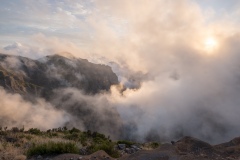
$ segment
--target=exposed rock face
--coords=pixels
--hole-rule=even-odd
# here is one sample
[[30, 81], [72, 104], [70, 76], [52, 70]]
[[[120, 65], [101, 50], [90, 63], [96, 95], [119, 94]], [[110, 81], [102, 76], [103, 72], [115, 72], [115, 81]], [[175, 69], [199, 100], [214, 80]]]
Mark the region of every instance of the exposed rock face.
[[[24, 69], [21, 68], [24, 66], [27, 59], [26, 59], [22, 57], [18, 57], [1, 54], [0, 55], [0, 85], [5, 89], [11, 92], [23, 94], [36, 92], [34, 93], [37, 94], [37, 90], [41, 91], [40, 90], [41, 87], [31, 83], [31, 82], [24, 72]], [[21, 61], [23, 63], [22, 67], [20, 68], [18, 68], [18, 66]], [[12, 64], [15, 63], [17, 64]]]
[[73, 59], [66, 58], [58, 55], [48, 56], [43, 58], [39, 60], [33, 60], [28, 58], [17, 56], [13, 56], [2, 54], [0, 54], [0, 85], [7, 90], [13, 92], [24, 94], [28, 93], [40, 96], [47, 98], [52, 94], [53, 89], [63, 88], [68, 87], [72, 87], [83, 90], [87, 93], [94, 94], [99, 92], [103, 90], [107, 91], [110, 89], [111, 85], [118, 84], [118, 79], [109, 66], [91, 63], [86, 60], [73, 58]]
[[[112, 107], [106, 103], [99, 104], [97, 97], [101, 97], [97, 93], [108, 91], [112, 85], [118, 84], [118, 78], [109, 66], [91, 63], [84, 59], [68, 58], [57, 55], [47, 56], [38, 60], [34, 60], [19, 56], [13, 56], [2, 54], [0, 54], [0, 87], [11, 93], [18, 93], [24, 97], [24, 99], [35, 103], [37, 98], [42, 98], [53, 105], [56, 109], [63, 110], [69, 114], [68, 121], [65, 125], [68, 127], [77, 127], [88, 130], [97, 131], [110, 135], [116, 135], [116, 132], [119, 132], [120, 125], [119, 121], [120, 117], [115, 107]], [[1, 122], [0, 125], [4, 125], [4, 122]]]

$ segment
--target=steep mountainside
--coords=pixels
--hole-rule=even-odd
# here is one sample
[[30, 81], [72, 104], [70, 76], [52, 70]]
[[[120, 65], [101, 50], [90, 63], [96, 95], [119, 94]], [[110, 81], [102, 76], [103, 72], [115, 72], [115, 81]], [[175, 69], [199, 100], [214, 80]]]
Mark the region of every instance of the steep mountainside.
[[[7, 92], [20, 94], [32, 106], [40, 100], [44, 99], [51, 104], [53, 110], [57, 110], [66, 116], [56, 121], [56, 125], [59, 125], [58, 121], [64, 121], [64, 126], [80, 128], [86, 130], [99, 131], [111, 135], [118, 135], [114, 132], [118, 132], [121, 125], [119, 122], [120, 117], [115, 107], [111, 107], [108, 103], [99, 104], [98, 99], [103, 91], [108, 91], [112, 85], [118, 84], [118, 79], [116, 75], [109, 66], [91, 63], [84, 59], [68, 58], [57, 55], [47, 56], [38, 60], [34, 60], [19, 56], [13, 56], [2, 54], [0, 54], [0, 86]], [[11, 114], [5, 113], [0, 116], [0, 126], [15, 126], [18, 120], [13, 120]], [[31, 126], [31, 122], [36, 120], [34, 117], [30, 120], [21, 120], [21, 125], [35, 127], [39, 126]], [[9, 111], [9, 106], [1, 104], [0, 109], [7, 108]], [[41, 114], [41, 109], [47, 107], [44, 105], [40, 105], [41, 107], [37, 113]], [[29, 118], [28, 114], [33, 114], [28, 112], [22, 114], [21, 117], [27, 116]], [[17, 109], [21, 110], [19, 105], [16, 104]], [[52, 118], [48, 116], [46, 120]], [[12, 100], [8, 99], [6, 100], [10, 101]]]
[[118, 84], [118, 79], [109, 66], [96, 64], [91, 63], [86, 60], [73, 58], [73, 59], [66, 58], [59, 55], [48, 56], [43, 58], [39, 60], [34, 60], [27, 58], [19, 56], [13, 56], [2, 54], [0, 54], [0, 85], [7, 90], [13, 92], [24, 94], [28, 94], [28, 93], [40, 96], [47, 98], [51, 94], [54, 89], [69, 87], [72, 87], [83, 90], [87, 93], [95, 94], [103, 90], [109, 90], [111, 85]]

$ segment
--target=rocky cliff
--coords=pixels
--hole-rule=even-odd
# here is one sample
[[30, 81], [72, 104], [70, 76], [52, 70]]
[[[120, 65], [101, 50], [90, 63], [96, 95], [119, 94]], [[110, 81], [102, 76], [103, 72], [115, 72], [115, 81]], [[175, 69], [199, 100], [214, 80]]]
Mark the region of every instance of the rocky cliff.
[[23, 94], [32, 94], [40, 96], [46, 98], [51, 95], [53, 90], [61, 88], [70, 87], [80, 89], [89, 94], [93, 94], [97, 93], [101, 91], [108, 91], [112, 85], [118, 84], [118, 79], [116, 75], [109, 66], [91, 63], [84, 59], [74, 58], [68, 58], [58, 55], [47, 56], [42, 58], [38, 60], [35, 60], [19, 56], [15, 56], [0, 54], [0, 86], [7, 90], [11, 92]]
[[[57, 120], [56, 125], [57, 124], [65, 119], [66, 123], [61, 125], [80, 128], [86, 130], [100, 131], [109, 135], [117, 135], [116, 133], [120, 127], [119, 121], [120, 117], [115, 107], [112, 107], [106, 102], [100, 104], [98, 100], [102, 94], [108, 91], [112, 85], [118, 84], [118, 79], [116, 75], [109, 66], [91, 63], [86, 60], [77, 58], [68, 58], [58, 55], [47, 56], [37, 60], [35, 60], [19, 56], [13, 56], [2, 54], [0, 54], [0, 86], [9, 93], [18, 94], [22, 96], [27, 103], [34, 107], [34, 104], [38, 103], [38, 101], [43, 99], [53, 107], [52, 109], [60, 111], [62, 113], [66, 113], [66, 117], [62, 117], [63, 119]], [[3, 114], [0, 118], [5, 120], [0, 122], [0, 126], [5, 125], [15, 126], [18, 120], [12, 120], [12, 116]], [[29, 121], [21, 120], [21, 125], [31, 124], [31, 121], [36, 121], [33, 114], [27, 112], [26, 116], [31, 115], [33, 118]], [[0, 105], [0, 109], [9, 108], [12, 106]], [[56, 115], [52, 115], [44, 118], [47, 120]], [[40, 111], [35, 114], [41, 114], [41, 108], [37, 108]], [[38, 105], [43, 108], [47, 106], [44, 105]], [[11, 99], [4, 99], [7, 101], [11, 101]], [[21, 105], [16, 108], [20, 110]], [[31, 126], [35, 128], [39, 126]], [[25, 115], [21, 115], [23, 118]]]

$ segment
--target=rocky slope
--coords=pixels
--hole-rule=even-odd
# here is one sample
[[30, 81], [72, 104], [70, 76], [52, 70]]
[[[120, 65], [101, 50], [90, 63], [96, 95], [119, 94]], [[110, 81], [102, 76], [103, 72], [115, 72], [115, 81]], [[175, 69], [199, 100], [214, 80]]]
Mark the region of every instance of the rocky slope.
[[34, 60], [27, 58], [19, 56], [13, 56], [2, 54], [0, 54], [0, 85], [10, 92], [25, 94], [32, 94], [40, 96], [46, 98], [51, 95], [52, 91], [59, 88], [72, 87], [83, 90], [87, 93], [94, 94], [99, 92], [103, 90], [107, 91], [110, 89], [111, 85], [118, 84], [118, 79], [116, 75], [109, 66], [91, 63], [84, 59], [70, 58], [63, 57], [58, 55], [47, 56], [43, 58], [38, 60]]
[[148, 142], [142, 144], [137, 142], [123, 141], [114, 141], [103, 134], [97, 132], [85, 131], [81, 131], [75, 128], [70, 129], [64, 128], [54, 128], [47, 131], [42, 131], [36, 128], [33, 128], [25, 131], [25, 128], [4, 128], [0, 127], [0, 160], [26, 160], [28, 156], [28, 160], [44, 160], [48, 159], [55, 160], [110, 160], [116, 159], [121, 160], [240, 160], [240, 136], [228, 142], [216, 145], [212, 145], [208, 143], [192, 137], [186, 136], [175, 142], [159, 144], [157, 145], [148, 145], [151, 144], [156, 144], [156, 142], [152, 143]]
[[239, 141], [239, 137], [234, 139], [229, 142], [217, 145], [211, 145], [198, 139], [191, 137], [184, 137], [176, 142], [172, 142], [172, 144], [164, 144], [162, 145], [158, 148], [154, 150], [146, 151], [148, 150], [142, 150], [131, 155], [120, 158], [120, 160], [143, 160], [147, 159], [156, 160], [239, 160], [240, 158], [240, 151], [239, 149], [240, 145]]
[[[37, 103], [39, 99], [43, 99], [49, 103], [57, 110], [64, 111], [67, 116], [65, 126], [72, 127], [76, 127], [87, 130], [100, 131], [111, 134], [113, 132], [118, 131], [119, 125], [119, 119], [120, 117], [116, 109], [106, 104], [100, 105], [94, 96], [95, 94], [109, 91], [111, 86], [119, 83], [116, 75], [109, 66], [105, 65], [91, 63], [86, 60], [72, 57], [68, 58], [58, 55], [47, 56], [37, 60], [30, 59], [25, 57], [0, 54], [0, 89], [2, 88], [9, 93], [18, 94], [22, 96], [27, 103], [31, 101], [31, 104]], [[3, 122], [11, 122], [11, 128], [15, 124], [11, 116], [5, 116], [3, 113], [4, 117], [0, 117], [0, 119], [5, 119], [0, 121], [0, 126], [10, 125]], [[0, 108], [7, 107], [3, 105]], [[40, 108], [38, 112], [42, 112]], [[25, 124], [29, 122], [28, 120]]]
[[[123, 155], [117, 159], [119, 160], [239, 160], [240, 158], [239, 141], [240, 137], [234, 139], [229, 142], [220, 144], [214, 146], [195, 138], [191, 137], [184, 137], [173, 144], [167, 143], [161, 145], [157, 148], [148, 150], [142, 149], [129, 154], [121, 154]], [[80, 159], [85, 160], [93, 159], [96, 160], [100, 160], [113, 159], [103, 151], [99, 151], [90, 155], [67, 154], [56, 155], [58, 156], [52, 156], [51, 159], [55, 160], [72, 159], [76, 160]], [[229, 147], [231, 147], [231, 154], [229, 151]], [[121, 151], [123, 150], [118, 150]]]

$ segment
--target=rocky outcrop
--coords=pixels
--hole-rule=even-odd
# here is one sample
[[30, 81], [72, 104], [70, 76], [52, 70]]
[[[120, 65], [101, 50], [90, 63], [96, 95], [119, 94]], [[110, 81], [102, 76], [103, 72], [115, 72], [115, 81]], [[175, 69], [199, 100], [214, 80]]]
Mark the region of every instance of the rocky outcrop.
[[209, 157], [214, 151], [213, 147], [209, 144], [200, 140], [198, 140], [198, 139], [187, 136], [174, 143], [174, 144], [178, 152], [184, 154], [184, 153], [188, 153], [199, 154], [205, 152], [203, 153], [209, 154]]
[[232, 140], [228, 142], [220, 144], [214, 146], [214, 148], [220, 152], [227, 157], [229, 157], [233, 158], [233, 159], [237, 157], [240, 158], [240, 137], [236, 137], [238, 138], [235, 138]]
[[116, 75], [109, 66], [91, 63], [86, 60], [77, 58], [68, 58], [57, 55], [47, 56], [39, 60], [35, 60], [19, 56], [13, 56], [2, 54], [0, 54], [0, 86], [7, 90], [11, 92], [23, 94], [32, 94], [46, 98], [47, 98], [54, 92], [51, 92], [55, 89], [70, 87], [80, 89], [87, 93], [93, 94], [97, 93], [101, 91], [108, 91], [112, 85], [118, 84], [118, 79]]
[[170, 144], [166, 143], [161, 145], [157, 149], [151, 150], [141, 150], [133, 154], [125, 156], [126, 157], [121, 157], [120, 160], [143, 160], [147, 159], [156, 160], [190, 160], [239, 160], [240, 156], [240, 137], [234, 139], [226, 143], [224, 143], [217, 145], [211, 145], [205, 142], [198, 139], [192, 137], [186, 136], [174, 143]]

